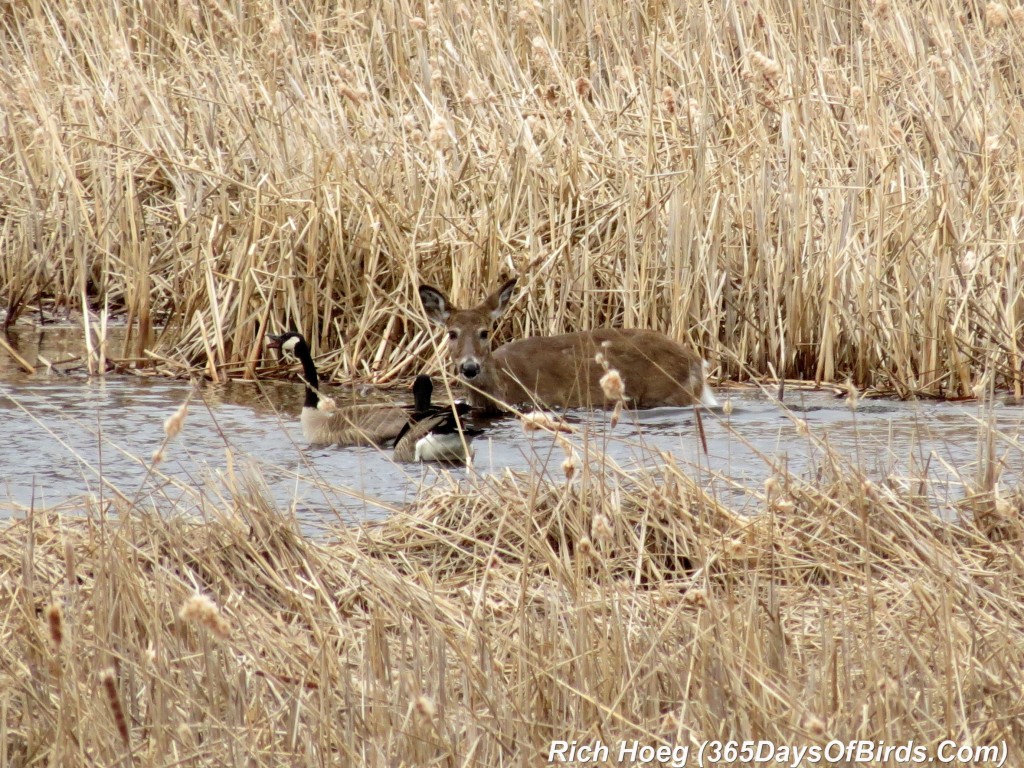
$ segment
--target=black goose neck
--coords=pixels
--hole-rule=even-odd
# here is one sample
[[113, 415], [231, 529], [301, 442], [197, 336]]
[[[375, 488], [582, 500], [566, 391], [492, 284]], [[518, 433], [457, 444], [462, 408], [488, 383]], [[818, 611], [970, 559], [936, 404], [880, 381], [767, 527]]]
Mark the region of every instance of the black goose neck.
[[426, 414], [432, 410], [432, 403], [431, 405], [433, 387], [432, 382], [428, 376], [421, 375], [417, 377], [413, 385], [414, 405], [414, 411], [419, 414]]
[[319, 397], [317, 393], [319, 386], [318, 374], [308, 346], [304, 341], [300, 341], [295, 348], [295, 353], [302, 365], [303, 369], [303, 376], [306, 386], [304, 407], [317, 408], [319, 401]]

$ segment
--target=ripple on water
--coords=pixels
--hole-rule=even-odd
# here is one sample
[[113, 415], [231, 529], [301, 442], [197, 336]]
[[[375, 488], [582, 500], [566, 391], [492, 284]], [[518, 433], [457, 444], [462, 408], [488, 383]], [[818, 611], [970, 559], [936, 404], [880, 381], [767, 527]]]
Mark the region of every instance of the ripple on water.
[[[168, 447], [158, 475], [147, 478], [147, 462], [164, 440], [163, 421], [194, 392], [189, 384], [164, 379], [136, 377], [10, 377], [0, 393], [4, 438], [0, 443], [0, 498], [23, 504], [52, 505], [100, 491], [99, 477], [126, 495], [134, 495], [145, 480], [142, 497], [173, 494], [180, 499], [196, 487], [224, 488], [218, 477], [233, 468], [252, 467], [282, 508], [294, 507], [305, 525], [381, 516], [413, 499], [424, 488], [465, 478], [468, 471], [392, 464], [388, 453], [369, 448], [305, 447], [297, 421], [302, 395], [301, 385], [287, 383], [233, 384], [196, 390], [183, 431]], [[702, 482], [712, 483], [740, 509], [750, 501], [747, 489], [760, 492], [767, 477], [785, 467], [797, 476], [812, 476], [823, 457], [821, 443], [797, 431], [795, 419], [803, 419], [812, 435], [876, 476], [911, 476], [925, 471], [939, 500], [959, 497], [957, 474], [972, 474], [979, 459], [979, 420], [993, 423], [998, 431], [1019, 441], [1024, 408], [999, 404], [987, 410], [964, 404], [862, 401], [854, 412], [829, 392], [787, 392], [789, 412], [754, 390], [730, 391], [733, 413], [705, 412], [702, 418], [709, 453], [701, 452], [693, 409], [663, 408], [624, 414], [616, 429], [609, 428], [609, 413], [577, 410], [565, 414], [578, 430], [572, 441], [626, 469], [657, 465], [668, 452]], [[563, 451], [543, 432], [525, 436], [515, 419], [492, 421], [485, 436], [476, 442], [475, 472], [496, 472], [506, 469], [545, 471], [560, 481]], [[1024, 470], [1020, 449], [997, 440], [1008, 472]]]

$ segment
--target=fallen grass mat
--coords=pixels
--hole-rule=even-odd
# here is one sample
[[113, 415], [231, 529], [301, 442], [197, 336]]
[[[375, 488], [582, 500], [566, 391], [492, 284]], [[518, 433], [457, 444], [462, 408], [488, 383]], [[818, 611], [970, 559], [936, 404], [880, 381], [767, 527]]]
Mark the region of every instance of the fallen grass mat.
[[79, 516], [37, 511], [7, 523], [0, 540], [0, 765], [542, 765], [555, 741], [696, 748], [708, 739], [760, 739], [780, 747], [858, 740], [889, 744], [1000, 746], [1012, 766], [1024, 760], [1024, 620], [1023, 497], [995, 492], [964, 497], [968, 522], [945, 522], [916, 497], [832, 465], [811, 484], [788, 475], [768, 480], [758, 517], [734, 515], [670, 461], [656, 470], [627, 475], [592, 471], [588, 464], [564, 482], [539, 475], [492, 476], [423, 493], [414, 504], [383, 522], [339, 529], [332, 541], [305, 538], [293, 519], [267, 502], [255, 481], [235, 481], [233, 508], [200, 525], [187, 509], [85, 508]]

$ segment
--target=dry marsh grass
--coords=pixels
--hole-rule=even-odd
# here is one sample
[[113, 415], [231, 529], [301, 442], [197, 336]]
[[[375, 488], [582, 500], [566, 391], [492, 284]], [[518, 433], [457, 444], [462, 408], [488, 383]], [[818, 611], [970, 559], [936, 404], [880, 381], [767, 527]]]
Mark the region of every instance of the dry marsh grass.
[[457, 303], [470, 303], [510, 271], [525, 278], [505, 334], [550, 332], [608, 323], [655, 327], [698, 345], [726, 378], [762, 375], [856, 383], [902, 394], [968, 395], [984, 376], [1022, 395], [1024, 119], [1024, 7], [1007, 3], [915, 1], [656, 3], [331, 3], [210, 0], [167, 3], [34, 0], [0, 7], [4, 151], [0, 161], [0, 289], [9, 322], [43, 302], [97, 319], [124, 312], [134, 329], [115, 357], [176, 372], [203, 370], [212, 378], [255, 375], [263, 331], [296, 324], [320, 351], [339, 350], [328, 373], [384, 382], [416, 372], [434, 353], [414, 292], [420, 280], [443, 285]]
[[571, 479], [511, 474], [472, 480], [468, 488], [442, 485], [382, 523], [340, 529], [332, 542], [306, 538], [284, 511], [272, 507], [257, 480], [228, 477], [229, 507], [184, 492], [177, 504], [89, 503], [79, 518], [36, 511], [7, 524], [0, 542], [5, 604], [0, 634], [0, 765], [544, 765], [552, 739], [695, 746], [707, 738], [747, 738], [800, 746], [859, 739], [890, 744], [1005, 746], [1009, 766], [1024, 761], [1022, 513], [1024, 498], [988, 487], [963, 501], [971, 522], [945, 522], [915, 494], [871, 482], [831, 453], [813, 484], [780, 472], [761, 493], [759, 517], [736, 515], [671, 460], [650, 471], [626, 473], [577, 443], [582, 453]]

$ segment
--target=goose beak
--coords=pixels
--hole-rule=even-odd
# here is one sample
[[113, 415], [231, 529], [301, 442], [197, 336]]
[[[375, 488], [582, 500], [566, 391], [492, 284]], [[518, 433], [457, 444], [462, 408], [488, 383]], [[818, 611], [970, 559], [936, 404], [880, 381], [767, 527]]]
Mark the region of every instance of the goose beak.
[[280, 349], [283, 336], [271, 334], [267, 334], [266, 337], [268, 340], [266, 345], [267, 349]]

